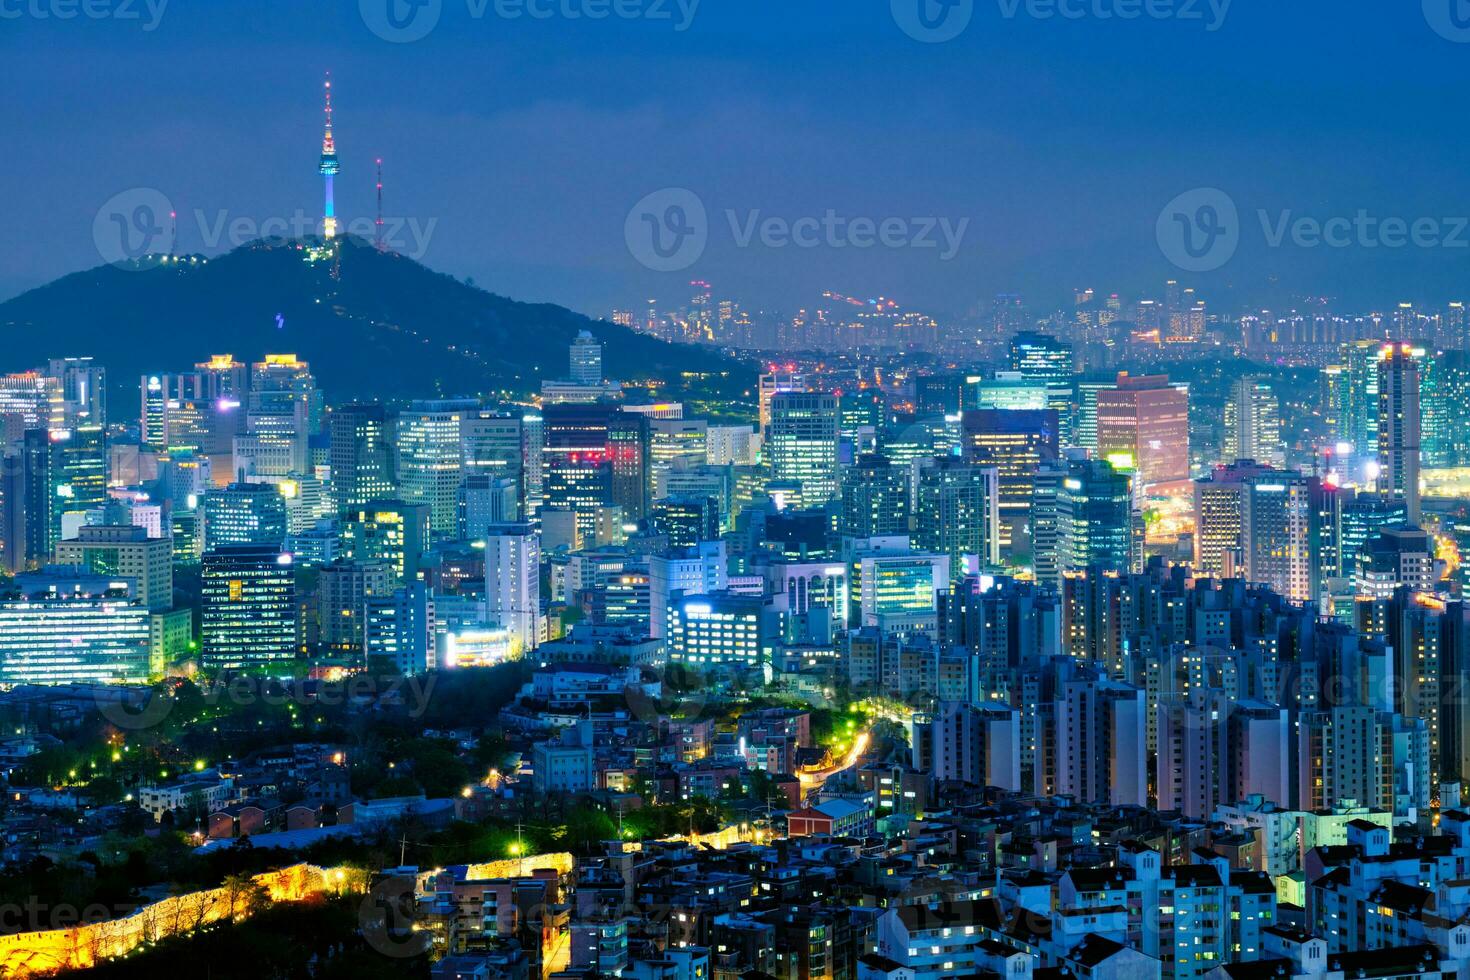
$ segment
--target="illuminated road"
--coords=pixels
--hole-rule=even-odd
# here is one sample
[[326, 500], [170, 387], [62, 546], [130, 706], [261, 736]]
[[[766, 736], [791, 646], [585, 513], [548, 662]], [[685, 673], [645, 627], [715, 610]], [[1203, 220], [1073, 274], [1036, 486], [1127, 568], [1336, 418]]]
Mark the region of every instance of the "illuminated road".
[[837, 764], [825, 769], [804, 771], [798, 774], [799, 779], [804, 790], [808, 790], [819, 787], [829, 778], [856, 765], [865, 753], [870, 743], [870, 730], [865, 730], [856, 736], [851, 747], [845, 757]]

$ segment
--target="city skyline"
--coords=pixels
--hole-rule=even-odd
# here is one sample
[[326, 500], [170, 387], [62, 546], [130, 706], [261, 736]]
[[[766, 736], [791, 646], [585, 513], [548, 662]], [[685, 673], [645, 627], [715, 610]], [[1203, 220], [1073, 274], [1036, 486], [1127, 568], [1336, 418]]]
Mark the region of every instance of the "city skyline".
[[748, 0], [352, 0], [175, 6], [168, 0], [0, 0], [0, 131], [0, 204], [13, 225], [0, 250], [0, 980], [58, 975], [451, 980], [1457, 980], [1470, 972], [1470, 446], [1469, 206], [1456, 84], [1470, 65], [1470, 0], [1342, 10], [1210, 0]]

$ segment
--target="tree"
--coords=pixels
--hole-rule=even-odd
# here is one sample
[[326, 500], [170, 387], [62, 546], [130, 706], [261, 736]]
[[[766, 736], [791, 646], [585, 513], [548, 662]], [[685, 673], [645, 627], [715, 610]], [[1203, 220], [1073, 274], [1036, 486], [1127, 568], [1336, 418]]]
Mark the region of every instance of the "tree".
[[265, 908], [270, 902], [268, 891], [251, 876], [243, 874], [235, 874], [227, 877], [222, 885], [227, 898], [230, 920], [237, 921], [250, 917]]

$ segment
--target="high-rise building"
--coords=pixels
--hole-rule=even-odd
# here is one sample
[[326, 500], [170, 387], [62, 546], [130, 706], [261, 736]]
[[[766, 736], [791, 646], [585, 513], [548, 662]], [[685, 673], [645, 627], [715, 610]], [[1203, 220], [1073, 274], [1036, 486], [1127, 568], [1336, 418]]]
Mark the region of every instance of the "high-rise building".
[[1076, 394], [1076, 420], [1068, 445], [1089, 450], [1095, 454], [1097, 450], [1097, 398], [1100, 391], [1112, 389], [1116, 382], [1116, 378], [1081, 377], [1075, 382]]
[[1324, 546], [1323, 564], [1325, 576], [1351, 580], [1356, 574], [1358, 553], [1362, 546], [1381, 530], [1407, 525], [1407, 513], [1404, 502], [1391, 500], [1382, 495], [1345, 488], [1335, 488], [1323, 495], [1327, 505], [1321, 518]]
[[931, 759], [916, 759], [917, 766], [937, 780], [952, 780], [980, 787], [996, 787], [1013, 791], [1020, 790], [1020, 749], [1019, 712], [1009, 707], [994, 705], [979, 706], [962, 702], [945, 702], [940, 704], [918, 744], [932, 745]]
[[107, 504], [107, 457], [104, 431], [98, 424], [74, 428], [28, 429], [24, 434], [22, 461], [23, 466], [26, 552], [30, 560], [45, 563], [53, 555], [57, 544], [86, 522], [87, 512], [100, 512]]
[[1383, 529], [1363, 543], [1357, 552], [1355, 584], [1358, 597], [1370, 599], [1390, 599], [1399, 588], [1406, 588], [1413, 592], [1431, 592], [1434, 587], [1434, 548], [1429, 535], [1417, 527], [1401, 526]]
[[203, 558], [201, 586], [201, 626], [203, 663], [212, 668], [278, 667], [284, 670], [297, 655], [299, 614], [296, 605], [295, 574], [290, 555], [281, 552], [278, 546], [255, 544], [229, 544], [207, 551]]
[[921, 551], [948, 556], [950, 580], [959, 581], [969, 570], [967, 560], [973, 560], [980, 569], [995, 568], [1000, 562], [999, 507], [998, 479], [995, 468], [978, 466], [956, 457], [937, 457], [918, 462], [912, 538], [913, 546]]
[[[654, 466], [657, 461], [655, 441], [658, 423], [641, 414], [617, 411], [608, 424], [609, 503], [621, 508], [624, 521], [639, 522], [648, 515], [653, 496]], [[702, 443], [698, 459], [704, 459]]]
[[331, 412], [329, 427], [330, 439], [329, 464], [335, 498], [340, 509], [359, 507], [373, 500], [384, 499], [396, 492], [395, 463], [388, 416], [383, 405], [353, 404], [337, 407]]
[[696, 669], [720, 668], [733, 669], [753, 669], [769, 663], [770, 652], [762, 627], [763, 602], [759, 597], [719, 593], [675, 598], [669, 605], [667, 644], [669, 661], [686, 664]]
[[863, 557], [859, 563], [859, 590], [862, 625], [903, 632], [932, 632], [936, 621], [938, 597], [949, 592], [949, 556], [926, 554], [900, 554]]
[[408, 409], [399, 414], [396, 423], [399, 493], [404, 500], [429, 504], [431, 531], [437, 535], [453, 536], [458, 530], [458, 504], [463, 465], [462, 424], [466, 416], [479, 414], [479, 403], [472, 400], [414, 401]]
[[1036, 580], [1043, 583], [1057, 583], [1061, 573], [1061, 535], [1059, 501], [1064, 482], [1070, 475], [1070, 462], [1063, 459], [1042, 462], [1034, 472], [1032, 504], [1029, 521], [1032, 553], [1031, 567]]
[[1378, 414], [1377, 441], [1380, 490], [1392, 499], [1405, 501], [1409, 524], [1418, 524], [1420, 513], [1420, 478], [1421, 428], [1419, 378], [1419, 361], [1424, 352], [1408, 344], [1383, 347], [1378, 367]]
[[134, 597], [150, 611], [165, 611], [172, 608], [172, 541], [165, 537], [150, 537], [145, 528], [132, 525], [85, 525], [80, 528], [78, 537], [61, 541], [56, 548], [58, 564], [80, 567], [95, 575], [130, 578], [135, 584]]
[[370, 669], [387, 669], [410, 676], [422, 673], [429, 668], [434, 630], [434, 603], [427, 585], [422, 582], [414, 582], [387, 595], [370, 597], [366, 604], [366, 624], [364, 630], [365, 658]]
[[1280, 595], [1299, 602], [1317, 601], [1321, 593], [1320, 539], [1315, 503], [1319, 480], [1296, 473], [1263, 471], [1243, 478], [1241, 522], [1243, 573], [1247, 581], [1268, 586]]
[[1147, 806], [1147, 698], [1144, 690], [1104, 678], [1086, 677], [1060, 683], [1054, 721], [1056, 792], [1087, 803]]
[[1046, 382], [1038, 380], [1028, 380], [1017, 371], [1000, 371], [990, 378], [978, 379], [974, 385], [975, 403], [966, 408], [1013, 410], [1038, 410], [1053, 407]]
[[66, 415], [61, 380], [34, 371], [0, 375], [0, 419], [9, 438], [15, 438], [24, 430], [36, 428], [47, 430], [64, 428]]
[[544, 423], [543, 464], [544, 468], [543, 507], [574, 513], [579, 537], [588, 542], [596, 540], [598, 511], [610, 502], [612, 490], [612, 467], [609, 455], [609, 437], [618, 406], [609, 402], [585, 404], [565, 404], [547, 405], [543, 413]]
[[362, 663], [365, 654], [367, 611], [370, 601], [392, 593], [393, 570], [384, 561], [338, 561], [321, 567], [317, 572], [317, 607], [320, 645], [331, 655]]
[[1115, 387], [1097, 392], [1097, 436], [1098, 456], [1123, 469], [1134, 469], [1136, 482], [1135, 493], [1141, 494], [1154, 485], [1189, 480], [1190, 474], [1188, 394], [1161, 375], [1133, 377], [1125, 373], [1119, 375]]
[[541, 555], [540, 540], [533, 526], [524, 523], [493, 526], [487, 531], [485, 552], [487, 620], [511, 632], [513, 654], [535, 649], [539, 645], [541, 608], [540, 575]]
[[342, 553], [344, 557], [359, 561], [379, 560], [387, 562], [393, 571], [395, 587], [416, 581], [430, 540], [430, 510], [428, 504], [391, 500], [380, 500], [347, 510], [343, 515], [341, 525]]
[[127, 589], [110, 589], [105, 579], [94, 588], [62, 593], [27, 595], [0, 600], [0, 685], [135, 684], [147, 682], [150, 675], [150, 615], [147, 608], [130, 600]]
[[648, 560], [649, 596], [649, 636], [660, 640], [667, 635], [670, 605], [681, 592], [684, 596], [705, 595], [722, 591], [728, 586], [725, 546], [723, 542], [705, 542], [695, 548], [680, 550], [671, 549], [671, 554], [650, 556]]
[[1072, 345], [1045, 334], [1033, 331], [1024, 331], [1011, 338], [1008, 352], [1009, 368], [1027, 382], [1044, 384], [1047, 392], [1047, 407], [1057, 410], [1065, 440], [1070, 432], [1074, 395], [1074, 357]]
[[[1379, 380], [1378, 363], [1382, 355], [1382, 342], [1363, 340], [1347, 344], [1343, 347], [1345, 379], [1341, 387], [1342, 394], [1338, 441], [1349, 444], [1354, 457], [1365, 462], [1373, 461], [1378, 444]], [[1361, 480], [1366, 475], [1361, 469], [1347, 475], [1356, 480]]]
[[1193, 566], [1196, 574], [1203, 576], [1232, 577], [1243, 573], [1243, 556], [1240, 552], [1244, 539], [1243, 525], [1245, 481], [1255, 475], [1273, 473], [1272, 469], [1247, 460], [1240, 460], [1224, 465], [1216, 466], [1209, 478], [1194, 482], [1195, 546]]
[[1032, 503], [1036, 470], [1044, 461], [1055, 460], [1059, 453], [1058, 413], [1054, 410], [1015, 411], [980, 409], [963, 413], [961, 438], [964, 458], [972, 464], [996, 469], [998, 483], [999, 543], [1003, 556], [1010, 557], [1015, 548], [1025, 549], [1026, 527]]
[[720, 535], [720, 507], [715, 498], [707, 496], [677, 496], [662, 499], [656, 502], [650, 511], [649, 524], [651, 532], [667, 537], [669, 546], [673, 548], [693, 548], [702, 542], [717, 540]]
[[569, 349], [569, 377], [572, 382], [580, 385], [597, 386], [603, 382], [603, 347], [589, 331], [581, 330]]
[[458, 536], [460, 540], [473, 542], [481, 539], [487, 527], [493, 524], [515, 523], [522, 519], [519, 503], [519, 483], [514, 477], [493, 475], [488, 472], [470, 472], [465, 475], [459, 491], [459, 507]]
[[264, 360], [250, 364], [250, 386], [247, 407], [251, 413], [292, 417], [298, 420], [297, 426], [304, 437], [318, 432], [323, 424], [324, 403], [308, 364], [293, 354], [266, 354]]
[[71, 427], [93, 424], [107, 427], [106, 371], [90, 357], [51, 358], [46, 371], [46, 376], [55, 379], [60, 386], [65, 425]]
[[1056, 511], [1059, 571], [1127, 571], [1135, 565], [1136, 530], [1130, 477], [1102, 460], [1071, 461], [1057, 497]]
[[209, 491], [204, 497], [204, 543], [206, 550], [228, 545], [256, 544], [280, 548], [286, 539], [288, 528], [286, 505], [278, 486], [268, 483], [233, 483], [225, 487]]
[[1276, 467], [1285, 467], [1286, 458], [1281, 438], [1278, 400], [1269, 386], [1253, 378], [1241, 378], [1234, 383], [1225, 407], [1223, 449], [1223, 460], [1227, 462], [1248, 459]]
[[838, 436], [839, 422], [837, 398], [829, 394], [786, 391], [773, 394], [770, 401], [770, 426], [765, 448], [773, 481], [790, 481], [800, 486], [800, 507], [820, 507], [835, 497], [838, 489]]
[[770, 410], [771, 399], [779, 392], [801, 392], [807, 390], [805, 376], [790, 368], [783, 370], [773, 365], [770, 372], [759, 376], [758, 383], [758, 407], [760, 428], [763, 435], [768, 433], [771, 419]]
[[528, 422], [522, 411], [482, 411], [466, 416], [461, 423], [462, 453], [464, 473], [467, 481], [478, 475], [489, 475], [495, 478], [512, 480], [515, 488], [517, 513], [495, 522], [500, 523], [521, 520], [520, 514], [530, 514], [528, 494], [533, 482], [539, 495], [541, 438], [539, 430], [535, 432], [535, 456], [533, 461], [528, 455], [528, 443], [533, 423]]
[[907, 534], [909, 530], [910, 500], [910, 480], [907, 472], [891, 463], [886, 457], [878, 455], [862, 455], [854, 465], [843, 471], [838, 529], [840, 534], [856, 538], [867, 538]]

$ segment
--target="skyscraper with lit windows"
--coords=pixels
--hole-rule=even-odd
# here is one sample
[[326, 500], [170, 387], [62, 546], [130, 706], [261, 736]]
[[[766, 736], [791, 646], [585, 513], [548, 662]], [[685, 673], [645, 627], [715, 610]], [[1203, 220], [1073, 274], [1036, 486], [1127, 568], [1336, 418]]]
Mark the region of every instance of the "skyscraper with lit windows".
[[1101, 459], [1071, 462], [1057, 497], [1058, 568], [1061, 572], [1090, 570], [1124, 572], [1135, 566], [1135, 521], [1130, 477]]
[[1055, 460], [1059, 453], [1058, 413], [1054, 410], [1002, 410], [980, 409], [963, 413], [961, 425], [962, 450], [965, 459], [972, 464], [995, 468], [998, 477], [999, 543], [1003, 556], [1010, 557], [1013, 547], [1025, 545], [1026, 523], [1032, 507], [1036, 469], [1045, 461]]
[[1189, 401], [1187, 392], [1171, 384], [1167, 376], [1132, 376], [1122, 373], [1114, 388], [1097, 391], [1097, 455], [1123, 469], [1132, 468], [1136, 475], [1135, 494], [1158, 484], [1188, 480], [1190, 475], [1189, 432]]
[[1425, 352], [1408, 344], [1384, 346], [1378, 366], [1378, 412], [1377, 439], [1380, 491], [1392, 499], [1405, 501], [1409, 524], [1418, 525], [1420, 516], [1420, 473], [1421, 433], [1419, 363]]
[[1269, 386], [1254, 378], [1241, 378], [1233, 384], [1225, 408], [1222, 454], [1224, 462], [1247, 459], [1282, 468], [1286, 461], [1282, 442], [1278, 400]]
[[431, 530], [437, 534], [452, 536], [457, 532], [458, 502], [462, 473], [462, 423], [466, 416], [479, 413], [479, 402], [472, 400], [414, 401], [397, 419], [396, 434], [400, 494], [406, 500], [427, 503], [430, 508]]
[[335, 408], [330, 415], [329, 430], [329, 465], [337, 506], [342, 509], [361, 506], [371, 501], [391, 497], [396, 491], [397, 484], [394, 454], [389, 435], [390, 425], [386, 409], [380, 404], [350, 404]]
[[266, 544], [223, 545], [204, 554], [201, 584], [201, 628], [203, 663], [211, 668], [222, 669], [275, 666], [285, 670], [298, 653], [299, 645], [294, 568], [289, 554]]
[[834, 395], [808, 392], [778, 392], [772, 396], [770, 429], [765, 449], [773, 481], [791, 481], [800, 485], [801, 505], [805, 507], [821, 506], [836, 496], [838, 487], [838, 442], [839, 420], [837, 399]]

